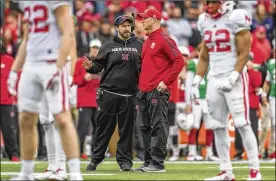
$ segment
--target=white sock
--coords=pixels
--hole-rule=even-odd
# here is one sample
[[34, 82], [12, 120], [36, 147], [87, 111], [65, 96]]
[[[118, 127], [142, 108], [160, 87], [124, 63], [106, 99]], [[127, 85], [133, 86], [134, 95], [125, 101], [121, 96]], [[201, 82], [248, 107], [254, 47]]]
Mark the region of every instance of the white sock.
[[57, 154], [56, 140], [57, 134], [55, 127], [53, 124], [43, 124], [43, 127], [45, 131], [45, 135], [46, 145], [48, 161], [48, 170], [55, 171], [58, 169], [57, 158], [58, 155]]
[[191, 155], [196, 156], [197, 155], [196, 146], [197, 145], [189, 145], [188, 150], [189, 148], [189, 154], [187, 155]]
[[220, 159], [220, 169], [221, 171], [225, 171], [230, 174], [234, 173], [233, 172], [233, 170], [230, 158], [230, 140], [227, 128], [221, 128], [214, 130], [215, 140], [216, 147], [218, 155]]
[[64, 151], [63, 148], [59, 132], [57, 128], [55, 128], [56, 130], [57, 135], [56, 138], [57, 149], [58, 155], [57, 162], [59, 166], [60, 169], [65, 171], [66, 172], [67, 172], [66, 163], [66, 156]]
[[22, 162], [21, 173], [25, 173], [23, 174], [28, 175], [33, 174], [34, 170], [34, 161], [32, 160], [22, 160]]
[[207, 146], [206, 148], [206, 152], [207, 156], [213, 156], [214, 155], [213, 152], [213, 146]]
[[68, 162], [68, 163], [70, 174], [79, 174], [80, 172], [80, 163], [79, 158], [71, 158], [73, 159], [69, 159]]
[[254, 169], [259, 170], [259, 163], [258, 152], [257, 141], [252, 129], [250, 125], [246, 125], [246, 126], [239, 128], [238, 129], [241, 135], [243, 144], [247, 153], [248, 157], [248, 161], [249, 167], [250, 169]]

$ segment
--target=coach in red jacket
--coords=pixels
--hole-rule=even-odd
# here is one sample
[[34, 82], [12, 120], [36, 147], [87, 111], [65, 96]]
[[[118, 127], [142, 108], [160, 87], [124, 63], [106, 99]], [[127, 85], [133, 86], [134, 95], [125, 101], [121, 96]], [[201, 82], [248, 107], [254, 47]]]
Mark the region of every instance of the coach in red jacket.
[[91, 60], [95, 58], [98, 53], [98, 51], [102, 44], [99, 39], [95, 39], [90, 42], [89, 47], [90, 47], [89, 52], [87, 55], [81, 58], [77, 61], [74, 76], [74, 84], [78, 85], [77, 92], [77, 107], [79, 111], [79, 117], [78, 124], [77, 128], [80, 142], [80, 152], [82, 158], [87, 159], [87, 156], [84, 154], [83, 149], [85, 137], [88, 133], [89, 124], [91, 121], [92, 129], [92, 133], [91, 154], [94, 147], [94, 143], [96, 123], [96, 114], [97, 110], [96, 95], [97, 90], [99, 86], [100, 80], [100, 75], [93, 75], [89, 73], [83, 68], [82, 63], [85, 59]]
[[168, 107], [169, 93], [173, 82], [176, 80], [184, 65], [184, 61], [182, 56], [175, 43], [167, 34], [163, 32], [160, 26], [161, 15], [159, 11], [155, 9], [148, 9], [143, 13], [139, 13], [137, 18], [143, 18], [142, 23], [145, 31], [147, 32], [148, 36], [147, 40], [144, 42], [142, 52], [142, 65], [139, 82], [139, 88], [140, 90], [137, 96], [139, 101], [139, 109], [143, 118], [140, 129], [141, 129], [145, 146], [145, 161], [142, 167], [136, 170], [140, 170], [144, 172], [161, 172], [165, 171], [164, 164], [166, 153], [166, 146], [169, 132], [168, 113]]
[[19, 150], [16, 137], [17, 133], [16, 128], [16, 120], [14, 112], [15, 108], [13, 105], [15, 98], [9, 94], [7, 86], [7, 81], [12, 64], [14, 60], [13, 57], [9, 56], [10, 55], [5, 54], [4, 50], [0, 51], [1, 77], [1, 89], [0, 110], [0, 128], [2, 131], [5, 145], [5, 149], [7, 153], [10, 160], [13, 161], [19, 161]]

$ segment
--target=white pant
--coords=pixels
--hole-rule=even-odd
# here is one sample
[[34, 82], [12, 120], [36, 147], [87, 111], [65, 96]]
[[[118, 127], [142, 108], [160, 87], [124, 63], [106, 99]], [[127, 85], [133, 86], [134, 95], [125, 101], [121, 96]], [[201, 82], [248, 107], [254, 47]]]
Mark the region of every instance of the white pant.
[[275, 97], [271, 97], [269, 98], [270, 106], [270, 113], [272, 114], [271, 117], [272, 121], [272, 125], [271, 126], [275, 127]]
[[212, 118], [209, 113], [209, 110], [206, 99], [200, 99], [198, 100], [199, 104], [197, 105], [193, 102], [192, 110], [193, 114], [194, 121], [193, 126], [193, 128], [198, 129], [200, 128], [200, 124], [202, 119], [203, 119], [205, 128], [207, 129], [211, 129], [212, 127]]
[[228, 119], [229, 111], [232, 116], [236, 127], [242, 127], [247, 124], [250, 124], [249, 113], [248, 77], [247, 72], [241, 73], [239, 78], [233, 86], [232, 90], [229, 92], [224, 92], [217, 89], [218, 86], [228, 79], [228, 76], [213, 77], [213, 76], [208, 77], [207, 94], [207, 102], [210, 109], [210, 114], [213, 119], [212, 126], [213, 129], [222, 128], [226, 128], [228, 124]]
[[51, 76], [55, 73], [56, 69], [56, 63], [38, 62], [26, 62], [23, 68], [19, 84], [18, 97], [18, 101], [19, 111], [22, 112], [24, 111], [36, 113], [41, 113], [44, 115], [49, 115], [49, 109], [52, 114], [57, 114], [69, 110], [68, 85], [67, 76], [68, 78], [68, 73], [66, 67], [64, 67], [61, 74], [58, 78], [54, 83], [52, 89], [46, 89], [49, 80]]

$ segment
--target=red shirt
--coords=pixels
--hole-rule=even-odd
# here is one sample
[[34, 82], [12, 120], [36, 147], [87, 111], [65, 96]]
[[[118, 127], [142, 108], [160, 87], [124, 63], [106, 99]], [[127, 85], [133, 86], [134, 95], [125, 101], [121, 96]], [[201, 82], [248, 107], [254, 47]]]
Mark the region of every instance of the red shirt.
[[249, 88], [248, 86], [249, 92], [249, 102], [250, 108], [257, 109], [258, 109], [260, 101], [260, 97], [257, 95], [256, 94], [255, 89], [259, 87], [261, 87], [262, 83], [262, 76], [261, 72], [257, 71], [253, 69], [249, 69], [251, 70], [248, 70], [249, 84]]
[[255, 35], [253, 35], [251, 47], [251, 53], [252, 51], [254, 55], [254, 59], [253, 62], [257, 64], [262, 64], [270, 58], [271, 48], [271, 46], [268, 40], [269, 39], [266, 39], [262, 41], [258, 40]]
[[89, 81], [86, 81], [84, 78], [85, 74], [87, 73], [83, 66], [82, 67], [83, 58], [81, 58], [77, 61], [74, 75], [74, 84], [78, 85], [77, 92], [77, 108], [86, 107], [91, 107], [96, 108], [97, 106], [96, 99], [96, 95], [98, 87], [99, 87], [100, 81], [99, 79], [93, 79]]
[[7, 87], [7, 82], [10, 70], [14, 60], [13, 57], [12, 57], [8, 55], [2, 55], [1, 53], [0, 57], [1, 65], [1, 95], [0, 104], [3, 105], [12, 105], [14, 102], [14, 97], [9, 94]]
[[184, 61], [182, 56], [175, 43], [167, 34], [163, 32], [161, 28], [151, 33], [143, 45], [142, 52], [142, 65], [139, 82], [139, 89], [143, 92], [147, 92], [152, 90], [156, 88], [161, 81], [162, 81], [166, 84], [170, 90], [171, 88], [171, 84], [176, 80], [184, 65]]

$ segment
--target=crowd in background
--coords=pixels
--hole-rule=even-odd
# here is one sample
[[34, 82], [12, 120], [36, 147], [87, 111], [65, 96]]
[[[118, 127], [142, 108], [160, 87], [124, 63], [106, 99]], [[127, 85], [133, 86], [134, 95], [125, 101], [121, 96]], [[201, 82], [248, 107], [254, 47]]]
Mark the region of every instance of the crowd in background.
[[[162, 12], [163, 17], [161, 24], [163, 30], [169, 34], [176, 42], [178, 46], [184, 46], [188, 47], [191, 53], [190, 58], [198, 56], [195, 50], [201, 41], [201, 37], [197, 27], [197, 21], [198, 17], [204, 10], [204, 6], [202, 1], [193, 1], [189, 0], [177, 1], [169, 1], [167, 0], [161, 1], [94, 1], [74, 0], [74, 14], [78, 23], [75, 27], [76, 33], [78, 58], [81, 60], [83, 56], [94, 56], [93, 51], [100, 48], [103, 43], [112, 39], [116, 32], [113, 23], [116, 17], [125, 14], [131, 15], [131, 13], [136, 14], [142, 12], [150, 7], [155, 8]], [[252, 14], [252, 25], [251, 29], [253, 41], [252, 42], [251, 56], [252, 62], [251, 66], [258, 71], [262, 83], [258, 87], [264, 82], [266, 71], [264, 67], [268, 59], [272, 56], [273, 48], [273, 40], [275, 45], [275, 26], [273, 17], [275, 17], [275, 2], [271, 0], [258, 0], [254, 1], [239, 1], [237, 6], [245, 9]], [[7, 0], [5, 3], [5, 20], [1, 30], [2, 44], [4, 49], [1, 54], [1, 107], [7, 105], [13, 106], [10, 113], [11, 120], [1, 118], [1, 128], [3, 133], [3, 123], [8, 121], [13, 122], [14, 129], [17, 130], [17, 117], [16, 98], [12, 98], [6, 99], [4, 83], [8, 76], [9, 70], [3, 72], [2, 60], [4, 51], [6, 56], [11, 56], [8, 61], [12, 61], [16, 54], [22, 33], [22, 27], [24, 23], [22, 15], [19, 10], [18, 4]], [[81, 143], [84, 144], [84, 138], [89, 132], [93, 131], [93, 121], [92, 128], [88, 130], [88, 126], [78, 127], [78, 122], [83, 122], [82, 117], [77, 115], [82, 113], [88, 107], [96, 110], [97, 106], [95, 101], [97, 88], [99, 85], [99, 77], [90, 75], [83, 72], [78, 72], [75, 75], [75, 89], [71, 96], [71, 104], [79, 134], [81, 134]], [[42, 129], [39, 125], [40, 143], [38, 154], [38, 159], [45, 159], [46, 152]], [[147, 37], [140, 21], [136, 20], [134, 33], [139, 39], [143, 40]], [[259, 108], [259, 97], [250, 96], [250, 103], [252, 108]], [[8, 155], [11, 160], [14, 157], [19, 157], [19, 152], [17, 147], [13, 155]], [[18, 131], [16, 131], [14, 140], [18, 140]], [[142, 150], [139, 145], [136, 145], [136, 150]], [[88, 82], [85, 87], [80, 86]], [[76, 78], [81, 75], [83, 78]], [[83, 158], [87, 157], [83, 154]], [[82, 154], [85, 151], [81, 150]]]

